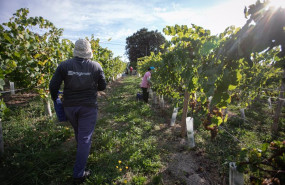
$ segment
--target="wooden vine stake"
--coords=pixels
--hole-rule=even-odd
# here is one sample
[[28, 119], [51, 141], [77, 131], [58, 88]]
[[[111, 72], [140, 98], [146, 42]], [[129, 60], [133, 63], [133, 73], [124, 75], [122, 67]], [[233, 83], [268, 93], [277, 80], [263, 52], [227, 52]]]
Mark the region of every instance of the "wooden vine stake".
[[176, 122], [176, 118], [178, 113], [178, 107], [174, 107], [174, 108], [171, 120], [170, 126], [174, 126], [175, 122]]
[[152, 100], [153, 98], [153, 91], [150, 87], [149, 89], [149, 95]]
[[50, 102], [48, 99], [44, 99], [45, 112], [47, 116], [48, 115], [50, 117], [52, 117], [52, 114]]
[[159, 104], [162, 109], [164, 108], [164, 99], [162, 94], [159, 99]]
[[285, 67], [283, 70], [282, 82], [280, 90], [279, 97], [276, 109], [275, 110], [274, 120], [272, 126], [271, 125], [271, 130], [272, 134], [276, 134], [278, 132], [278, 128], [279, 120], [282, 109], [284, 102], [283, 98], [284, 100], [285, 84]]
[[15, 95], [15, 91], [14, 82], [8, 82], [10, 83], [10, 87], [11, 95]]
[[243, 107], [241, 110], [240, 108], [241, 116], [242, 120], [243, 119], [244, 122], [245, 120], [245, 109]]
[[2, 125], [2, 121], [0, 117], [0, 155], [3, 155], [4, 153], [4, 145], [3, 134]]
[[229, 185], [243, 185], [244, 183], [244, 179], [243, 174], [237, 171], [237, 167], [235, 162], [230, 162], [229, 165]]
[[185, 91], [184, 98], [183, 107], [182, 122], [181, 128], [182, 127], [181, 133], [181, 137], [184, 138], [186, 135], [186, 119], [188, 111], [189, 98], [190, 96], [188, 91], [186, 89]]
[[272, 105], [271, 98], [270, 96], [267, 101], [268, 101], [269, 110], [270, 109], [272, 109]]
[[195, 147], [194, 132], [194, 119], [191, 117], [187, 117], [186, 120], [187, 136], [189, 143], [190, 148], [194, 148]]
[[157, 103], [156, 93], [154, 91], [153, 94], [153, 102], [155, 106]]

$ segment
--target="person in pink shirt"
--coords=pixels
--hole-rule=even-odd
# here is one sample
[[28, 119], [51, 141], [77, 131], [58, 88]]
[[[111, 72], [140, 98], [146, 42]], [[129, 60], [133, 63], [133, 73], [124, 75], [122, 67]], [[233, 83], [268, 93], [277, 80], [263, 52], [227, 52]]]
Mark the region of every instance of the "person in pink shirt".
[[133, 67], [131, 65], [129, 69], [130, 69], [130, 75], [132, 75]]
[[143, 92], [143, 99], [147, 104], [148, 102], [149, 94], [148, 89], [149, 89], [151, 84], [150, 80], [151, 76], [151, 70], [155, 69], [153, 68], [155, 67], [150, 67], [146, 73], [144, 75], [142, 79], [141, 85], [140, 86]]

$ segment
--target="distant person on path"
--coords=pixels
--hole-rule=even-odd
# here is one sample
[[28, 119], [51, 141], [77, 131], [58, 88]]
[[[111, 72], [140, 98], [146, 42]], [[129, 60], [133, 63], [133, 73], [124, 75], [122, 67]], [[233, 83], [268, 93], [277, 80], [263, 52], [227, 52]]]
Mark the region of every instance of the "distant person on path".
[[131, 65], [129, 69], [130, 69], [130, 75], [132, 75], [133, 69], [133, 67]]
[[57, 98], [57, 94], [63, 81], [64, 81], [63, 102], [64, 111], [74, 130], [77, 147], [76, 159], [73, 171], [73, 176], [74, 184], [81, 184], [90, 173], [90, 172], [85, 169], [91, 146], [91, 140], [97, 118], [97, 91], [102, 91], [107, 87], [103, 70], [99, 63], [90, 60], [93, 56], [90, 43], [84, 39], [80, 39], [76, 41], [73, 56], [73, 58], [60, 63], [55, 72], [55, 73], [50, 82], [49, 87], [52, 98], [54, 102]]
[[142, 79], [141, 86], [141, 88], [143, 92], [143, 100], [147, 103], [148, 103], [149, 93], [149, 89], [151, 85], [150, 79], [151, 77], [151, 70], [155, 69], [153, 68], [155, 67], [152, 67], [148, 68], [148, 70], [144, 75]]

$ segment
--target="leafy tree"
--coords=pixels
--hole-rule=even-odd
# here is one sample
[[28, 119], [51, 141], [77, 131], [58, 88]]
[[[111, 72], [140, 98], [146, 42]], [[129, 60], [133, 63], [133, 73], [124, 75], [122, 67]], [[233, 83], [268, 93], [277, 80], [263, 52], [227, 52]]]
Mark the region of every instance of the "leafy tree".
[[164, 49], [160, 48], [160, 45], [164, 44], [166, 40], [162, 34], [156, 30], [157, 31], [149, 31], [145, 28], [142, 28], [142, 29], [138, 31], [131, 36], [126, 39], [126, 45], [127, 43], [126, 49], [126, 53], [128, 56], [130, 63], [130, 65], [134, 67], [135, 69], [137, 66], [137, 59], [146, 56], [150, 56], [150, 53], [153, 52], [156, 54], [160, 53], [158, 52], [163, 52], [163, 50]]

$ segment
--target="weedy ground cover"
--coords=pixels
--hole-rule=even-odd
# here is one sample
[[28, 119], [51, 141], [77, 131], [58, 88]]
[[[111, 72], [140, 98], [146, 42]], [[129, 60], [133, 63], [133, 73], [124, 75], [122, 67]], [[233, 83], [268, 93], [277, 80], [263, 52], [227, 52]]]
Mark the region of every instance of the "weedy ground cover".
[[[3, 134], [5, 147], [4, 156], [1, 157], [0, 170], [0, 174], [1, 184], [46, 184], [58, 177], [58, 174], [68, 173], [72, 164], [72, 155], [69, 153], [62, 150], [60, 146], [68, 139], [72, 136], [72, 132], [68, 124], [59, 124], [55, 118], [50, 118], [45, 116], [44, 111], [43, 104], [39, 97], [34, 98], [27, 105], [19, 107], [17, 106], [10, 106], [10, 110], [3, 120]], [[68, 152], [76, 152], [72, 150]], [[65, 178], [65, 175], [60, 178]]]
[[[140, 91], [139, 84], [141, 79], [135, 76], [129, 76], [109, 85], [105, 95], [98, 95], [99, 109], [98, 118], [93, 137], [93, 141], [87, 168], [91, 170], [91, 175], [84, 184], [162, 184], [163, 180], [167, 184], [186, 184], [186, 179], [194, 175], [206, 179], [213, 184], [221, 184], [228, 181], [228, 163], [237, 160], [237, 154], [243, 147], [258, 147], [265, 142], [269, 142], [272, 138], [270, 131], [272, 111], [269, 111], [265, 104], [260, 101], [253, 102], [250, 108], [246, 110], [247, 121], [243, 122], [239, 114], [239, 108], [235, 106], [230, 107], [233, 117], [229, 118], [228, 123], [223, 124], [216, 139], [212, 141], [209, 132], [204, 130], [198, 113], [194, 115], [196, 149], [189, 149], [181, 137], [179, 124], [181, 117], [180, 113], [177, 118], [177, 123], [174, 128], [169, 127], [173, 106], [166, 100], [166, 107], [163, 111], [152, 105], [136, 101], [136, 94]], [[5, 154], [1, 157], [0, 170], [0, 182], [5, 185], [12, 184], [72, 184], [72, 170], [75, 158], [76, 148], [72, 129], [69, 123], [58, 123], [55, 116], [51, 118], [45, 116], [42, 102], [39, 97], [35, 97], [25, 106], [12, 106], [3, 121], [3, 127], [5, 147]], [[176, 156], [186, 159], [190, 158], [197, 161], [193, 166], [194, 170], [178, 173], [179, 169], [175, 167], [179, 160], [173, 161], [170, 156]], [[281, 119], [281, 129], [285, 126], [284, 115]], [[280, 130], [279, 138], [284, 138], [284, 130]]]
[[[138, 90], [139, 80], [134, 78], [126, 78], [123, 84], [112, 87], [108, 89], [107, 98], [99, 97], [99, 116], [93, 137], [93, 143], [88, 161], [88, 167], [92, 172], [91, 177], [87, 180], [86, 184], [111, 184], [126, 183], [143, 184], [156, 175], [162, 165], [161, 160], [157, 146], [157, 138], [151, 134], [155, 123], [155, 118], [150, 106], [141, 102], [135, 101], [135, 95]], [[75, 143], [71, 126], [67, 123], [58, 123], [55, 117], [51, 118], [44, 116], [44, 110], [40, 98], [35, 98], [26, 107], [10, 107], [10, 111], [3, 121], [3, 125], [5, 145], [5, 154], [1, 159], [1, 171], [0, 175], [1, 183], [6, 184], [67, 184], [71, 183], [71, 177], [75, 154]]]

